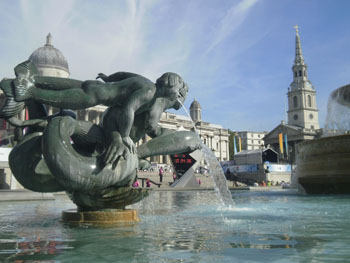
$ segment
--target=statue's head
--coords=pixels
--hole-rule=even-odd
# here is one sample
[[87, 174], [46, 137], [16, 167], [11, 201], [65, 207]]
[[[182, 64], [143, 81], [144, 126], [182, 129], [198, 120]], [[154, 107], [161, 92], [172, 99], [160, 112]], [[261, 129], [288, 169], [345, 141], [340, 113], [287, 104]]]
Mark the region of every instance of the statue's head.
[[173, 104], [172, 106], [175, 110], [180, 109], [185, 100], [188, 90], [188, 88], [186, 84], [183, 80], [179, 75], [175, 73], [167, 72], [168, 73], [164, 73], [161, 77], [157, 79], [156, 84], [158, 94], [163, 97], [168, 99], [169, 100], [174, 103]]

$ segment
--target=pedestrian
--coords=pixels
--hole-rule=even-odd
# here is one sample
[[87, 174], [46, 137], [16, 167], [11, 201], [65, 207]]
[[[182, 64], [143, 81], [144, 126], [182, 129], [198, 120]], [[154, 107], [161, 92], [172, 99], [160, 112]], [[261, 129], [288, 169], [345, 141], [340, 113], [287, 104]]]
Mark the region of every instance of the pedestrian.
[[162, 165], [159, 169], [159, 180], [161, 184], [163, 180], [164, 171]]
[[173, 179], [174, 183], [176, 179], [177, 178], [176, 173], [174, 170], [173, 175]]
[[132, 187], [137, 188], [139, 187], [139, 182], [136, 180], [132, 185]]
[[151, 183], [149, 178], [147, 178], [146, 183], [146, 187], [149, 188], [151, 187]]

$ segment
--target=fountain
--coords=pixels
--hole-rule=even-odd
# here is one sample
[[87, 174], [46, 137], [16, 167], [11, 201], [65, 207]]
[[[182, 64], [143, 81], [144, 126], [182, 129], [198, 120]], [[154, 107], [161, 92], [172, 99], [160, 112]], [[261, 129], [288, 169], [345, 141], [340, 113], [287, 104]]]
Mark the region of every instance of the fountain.
[[350, 128], [349, 116], [350, 96], [350, 85], [346, 85], [332, 92], [329, 98], [328, 105], [328, 110], [325, 128], [324, 137], [310, 141], [303, 142], [297, 145], [297, 156], [296, 160], [298, 181], [308, 194], [324, 194], [328, 193], [345, 194], [350, 194], [350, 135], [346, 133]]
[[[222, 204], [231, 208], [234, 204], [231, 193], [228, 188], [226, 177], [221, 166], [216, 157], [214, 153], [210, 150], [208, 146], [203, 143], [197, 130], [196, 126], [186, 108], [183, 104], [182, 101], [178, 100], [182, 107], [182, 108], [191, 121], [198, 140], [200, 141], [202, 157], [195, 157], [198, 163], [203, 159], [208, 164], [210, 172], [209, 173], [213, 181], [214, 185], [214, 189], [217, 194], [218, 198], [220, 199]], [[187, 179], [191, 174], [193, 177], [194, 169], [188, 171], [187, 178], [183, 175], [183, 179]]]
[[[150, 165], [146, 158], [150, 156], [191, 152], [201, 148], [201, 143], [196, 134], [190, 131], [174, 131], [162, 128], [158, 124], [162, 112], [170, 108], [179, 109], [187, 94], [188, 86], [177, 73], [165, 73], [154, 83], [142, 76], [133, 73], [119, 72], [108, 76], [100, 72], [97, 77], [104, 81], [92, 80], [84, 81], [40, 76], [34, 64], [28, 60], [15, 67], [16, 79], [3, 79], [0, 84], [5, 96], [5, 102], [0, 112], [0, 116], [16, 127], [17, 143], [11, 152], [9, 158], [9, 164], [12, 172], [18, 181], [27, 189], [39, 192], [56, 192], [65, 191], [73, 202], [77, 205], [77, 209], [63, 212], [63, 220], [78, 223], [96, 223], [101, 224], [130, 223], [139, 221], [136, 210], [127, 210], [126, 206], [136, 203], [148, 195], [148, 190], [131, 187], [137, 176], [136, 171]], [[44, 104], [72, 110], [84, 109], [99, 104], [107, 106], [101, 123], [96, 124], [86, 121], [76, 120], [73, 111], [62, 110], [57, 114], [48, 116]], [[29, 118], [23, 121], [15, 116], [27, 106]], [[136, 148], [135, 144], [146, 134], [154, 139]]]
[[[293, 189], [268, 191], [237, 191], [233, 192], [235, 207], [223, 206], [217, 195], [212, 191], [153, 191], [140, 196], [137, 192], [130, 192], [127, 184], [132, 178], [126, 174], [125, 181], [118, 186], [118, 182], [100, 192], [66, 190], [75, 201], [84, 204], [82, 212], [106, 212], [122, 205], [123, 200], [131, 200], [130, 209], [138, 211], [138, 215], [141, 219], [141, 223], [122, 226], [113, 224], [108, 227], [85, 224], [74, 227], [61, 220], [61, 210], [70, 211], [75, 206], [66, 195], [57, 193], [54, 200], [42, 200], [19, 202], [2, 202], [0, 206], [0, 262], [87, 262], [163, 262], [167, 263], [174, 262], [305, 262], [332, 261], [345, 262], [350, 256], [348, 247], [350, 232], [347, 221], [350, 215], [350, 207], [345, 196], [300, 196]], [[102, 128], [110, 128], [107, 123], [95, 125], [74, 120], [68, 111], [62, 111], [58, 116], [37, 116], [23, 123], [14, 117], [17, 110], [22, 108], [22, 102], [15, 101], [11, 81], [3, 80], [1, 86], [8, 94], [5, 106], [0, 113], [18, 127], [31, 126], [28, 132], [21, 138], [16, 151], [11, 156], [12, 167], [16, 172], [18, 177], [28, 188], [40, 191], [61, 191], [64, 185], [74, 187], [83, 182], [89, 180], [99, 187], [118, 176], [123, 180], [123, 175], [119, 174], [122, 164], [127, 169], [133, 162], [132, 147], [122, 147], [125, 155], [118, 155], [119, 148], [105, 150], [103, 143], [106, 139]], [[137, 157], [135, 161], [140, 166], [148, 165], [144, 158], [160, 151], [174, 153], [181, 151], [185, 152], [201, 148], [197, 135], [192, 132], [182, 131], [159, 136], [136, 148]], [[61, 162], [69, 170], [77, 174], [76, 178], [71, 179], [61, 170]], [[116, 109], [112, 107], [108, 109], [104, 120], [111, 120]], [[86, 161], [88, 167], [81, 168], [73, 166], [77, 159]], [[102, 158], [109, 152], [115, 152], [117, 158], [111, 157], [111, 162]], [[51, 146], [61, 152], [68, 151], [69, 156], [58, 156]], [[114, 164], [117, 175], [108, 171]], [[55, 142], [53, 134], [58, 135], [61, 141]], [[57, 168], [60, 173], [55, 175], [50, 171]], [[37, 96], [32, 87], [30, 96]], [[37, 104], [29, 106], [30, 113], [35, 105], [39, 108]], [[109, 163], [104, 167], [100, 172], [103, 162]], [[26, 176], [19, 176], [19, 171], [24, 172]], [[81, 173], [91, 170], [92, 174]], [[130, 137], [137, 136], [131, 131]], [[50, 147], [44, 145], [52, 143]], [[133, 202], [139, 198], [139, 202]]]

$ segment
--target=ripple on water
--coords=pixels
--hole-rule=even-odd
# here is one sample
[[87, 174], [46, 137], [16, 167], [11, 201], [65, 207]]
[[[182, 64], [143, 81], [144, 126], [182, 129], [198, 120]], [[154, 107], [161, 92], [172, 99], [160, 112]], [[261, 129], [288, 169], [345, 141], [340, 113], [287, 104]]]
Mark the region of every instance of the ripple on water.
[[233, 192], [234, 207], [222, 207], [213, 191], [189, 192], [157, 192], [138, 204], [141, 221], [138, 225], [121, 228], [101, 228], [88, 226], [80, 227], [71, 227], [61, 224], [59, 220], [62, 209], [70, 208], [71, 204], [50, 202], [2, 203], [0, 207], [0, 231], [0, 250], [0, 262], [34, 262], [158, 262], [313, 262], [345, 262], [350, 256], [347, 245], [350, 241], [350, 230], [347, 223], [350, 215], [349, 196], [301, 196], [287, 191], [258, 193], [247, 191]]

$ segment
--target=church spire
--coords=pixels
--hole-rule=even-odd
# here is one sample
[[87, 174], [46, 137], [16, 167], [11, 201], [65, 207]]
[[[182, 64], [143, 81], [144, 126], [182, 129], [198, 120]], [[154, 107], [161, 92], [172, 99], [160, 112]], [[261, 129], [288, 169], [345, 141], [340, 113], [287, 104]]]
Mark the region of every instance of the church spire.
[[319, 129], [318, 116], [318, 109], [316, 103], [316, 92], [307, 75], [307, 65], [304, 61], [304, 58], [302, 54], [301, 43], [299, 33], [299, 27], [295, 25], [296, 35], [295, 58], [294, 63], [292, 68], [293, 74], [293, 81], [290, 85], [288, 92], [288, 124], [301, 127], [306, 129], [315, 130]]
[[296, 31], [296, 40], [295, 55], [295, 59], [294, 64], [299, 64], [303, 65], [304, 63], [304, 58], [303, 58], [301, 45], [299, 33], [299, 29], [298, 25], [294, 26], [294, 27]]
[[307, 82], [308, 81], [307, 74], [307, 66], [305, 63], [302, 53], [301, 43], [299, 33], [299, 28], [296, 24], [294, 27], [296, 31], [296, 35], [295, 58], [294, 63], [292, 68], [293, 74], [293, 80], [295, 83], [295, 85], [291, 85], [292, 87], [297, 88], [302, 88], [300, 87], [305, 85], [301, 83], [303, 82]]

